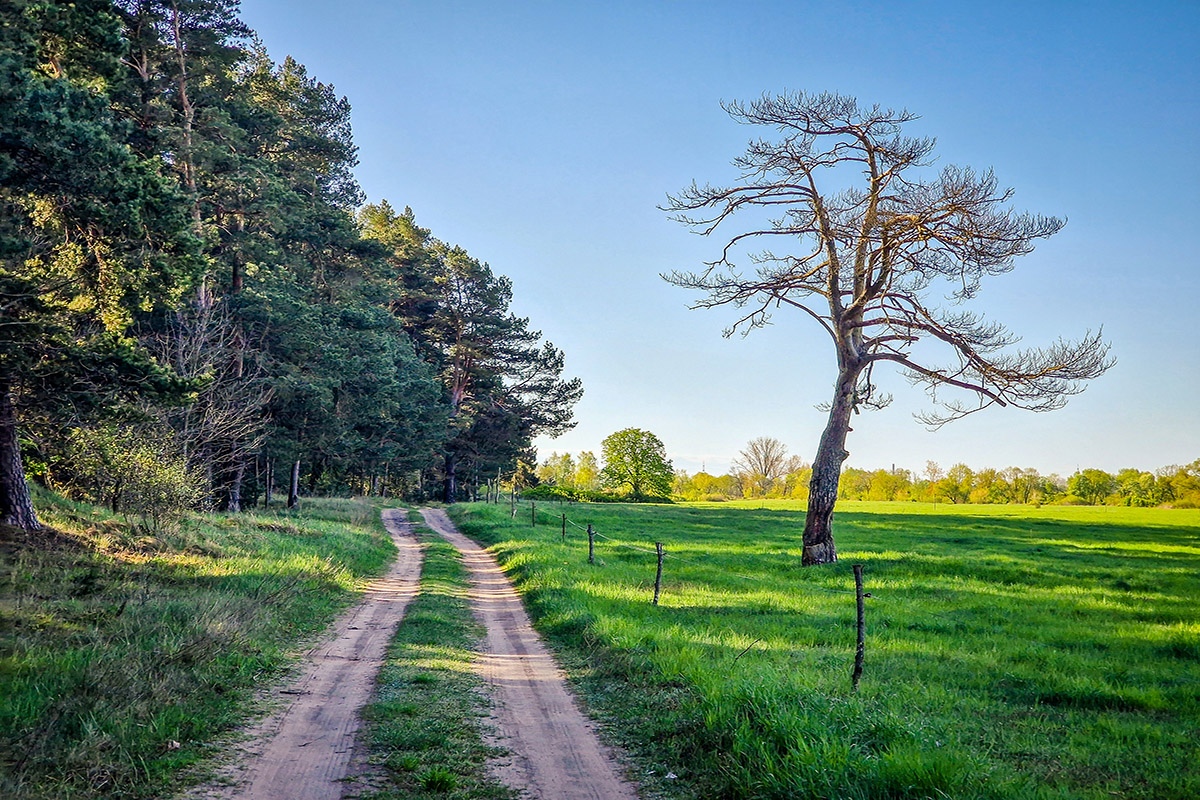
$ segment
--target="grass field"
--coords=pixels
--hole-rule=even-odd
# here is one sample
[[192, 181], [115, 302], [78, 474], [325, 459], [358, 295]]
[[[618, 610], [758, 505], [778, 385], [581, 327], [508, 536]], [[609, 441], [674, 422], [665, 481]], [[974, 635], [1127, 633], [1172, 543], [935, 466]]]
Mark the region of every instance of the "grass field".
[[16, 541], [12, 529], [0, 531], [0, 796], [8, 799], [133, 798], [166, 796], [180, 770], [212, 753], [212, 738], [245, 719], [254, 688], [280, 676], [297, 644], [320, 631], [354, 598], [363, 579], [380, 573], [395, 551], [372, 504], [348, 500], [306, 501], [301, 515], [287, 512], [192, 517], [171, 535], [143, 536], [102, 511], [44, 496], [39, 512], [44, 521], [67, 534], [34, 543]]
[[[801, 505], [779, 501], [668, 506], [539, 505], [539, 526], [531, 529], [528, 503], [510, 520], [507, 506], [454, 506], [452, 512], [465, 533], [493, 545], [590, 703], [636, 759], [647, 787], [672, 797], [835, 798], [1152, 798], [1182, 800], [1200, 797], [1200, 512], [1148, 509], [964, 506], [868, 503], [839, 505], [836, 526], [841, 562], [817, 569], [800, 567]], [[849, 691], [856, 630], [851, 564], [865, 564], [868, 602], [866, 668], [858, 694]], [[587, 565], [586, 536], [572, 524], [562, 543], [560, 513], [615, 540], [598, 539], [596, 566]], [[658, 609], [651, 604], [656, 539], [667, 546], [663, 598]]]

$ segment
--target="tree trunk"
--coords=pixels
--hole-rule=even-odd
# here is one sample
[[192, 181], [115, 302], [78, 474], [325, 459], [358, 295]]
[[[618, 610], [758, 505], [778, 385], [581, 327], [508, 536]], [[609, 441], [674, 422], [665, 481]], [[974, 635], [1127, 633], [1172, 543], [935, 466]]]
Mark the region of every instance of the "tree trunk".
[[456, 472], [457, 464], [455, 453], [447, 453], [445, 459], [445, 468], [444, 491], [443, 501], [449, 504], [454, 503], [456, 498], [457, 488]]
[[264, 507], [269, 509], [272, 498], [273, 481], [274, 477], [273, 470], [273, 461], [267, 458], [265, 465], [264, 500]]
[[837, 558], [833, 537], [832, 520], [837, 494], [841, 468], [849, 454], [844, 448], [854, 401], [858, 370], [842, 370], [839, 374], [829, 418], [814, 459], [803, 539], [802, 566], [836, 562]]
[[226, 491], [225, 510], [229, 512], [238, 513], [242, 511], [242, 487], [245, 473], [246, 465], [244, 456], [235, 455], [236, 465], [231, 472], [229, 484]]
[[41, 526], [34, 509], [21, 458], [15, 407], [10, 386], [6, 383], [0, 383], [0, 523], [28, 530], [39, 530]]
[[287, 508], [295, 508], [299, 506], [299, 497], [300, 465], [300, 460], [296, 460], [292, 466], [289, 493], [287, 504]]

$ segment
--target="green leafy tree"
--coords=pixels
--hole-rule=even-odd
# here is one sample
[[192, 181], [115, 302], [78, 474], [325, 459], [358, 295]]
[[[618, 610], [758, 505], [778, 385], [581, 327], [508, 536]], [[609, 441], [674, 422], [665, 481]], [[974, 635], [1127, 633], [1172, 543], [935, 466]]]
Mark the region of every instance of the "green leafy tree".
[[575, 462], [570, 453], [564, 453], [560, 455], [556, 452], [552, 453], [538, 469], [537, 473], [539, 480], [542, 484], [548, 484], [568, 489], [575, 489], [575, 477], [576, 467]]
[[600, 469], [595, 454], [589, 451], [584, 451], [579, 454], [573, 481], [576, 488], [585, 491], [597, 491], [600, 487]]
[[64, 488], [88, 501], [107, 505], [112, 512], [138, 517], [150, 531], [157, 532], [175, 522], [204, 496], [202, 479], [189, 468], [186, 460], [169, 447], [172, 438], [150, 427], [108, 424], [98, 428], [82, 428], [71, 431], [68, 449], [70, 479]]
[[529, 320], [511, 313], [512, 283], [461, 249], [438, 241], [416, 225], [410, 210], [398, 215], [388, 204], [367, 206], [358, 218], [364, 234], [387, 247], [393, 276], [389, 305], [438, 375], [448, 409], [448, 429], [442, 462], [442, 498], [449, 503], [458, 498], [460, 474], [477, 481], [499, 469], [508, 472], [529, 450], [536, 435], [557, 436], [574, 426], [573, 408], [583, 392], [579, 379], [563, 379], [564, 354], [529, 327]]
[[1111, 474], [1097, 469], [1085, 469], [1076, 473], [1069, 478], [1067, 484], [1068, 492], [1094, 505], [1102, 502], [1117, 489], [1117, 481]]
[[[804, 565], [836, 561], [832, 519], [852, 414], [887, 402], [872, 380], [875, 366], [898, 365], [912, 381], [925, 385], [941, 409], [922, 418], [933, 427], [996, 404], [1044, 412], [1058, 408], [1109, 367], [1108, 347], [1098, 334], [1040, 349], [1012, 350], [1016, 338], [1004, 327], [967, 310], [939, 308], [943, 280], [957, 303], [974, 299], [984, 278], [1010, 271], [1016, 259], [1062, 227], [1062, 220], [1014, 212], [1008, 205], [1012, 191], [1001, 188], [992, 173], [951, 166], [929, 175], [919, 171], [931, 163], [935, 140], [904, 137], [904, 126], [916, 118], [909, 112], [859, 105], [854, 99], [830, 94], [787, 93], [724, 106], [736, 121], [775, 130], [778, 139], [756, 138], [734, 163], [741, 175], [728, 187], [694, 183], [670, 199], [665, 209], [696, 232], [710, 235], [744, 212], [751, 216], [750, 226], [729, 236], [719, 256], [697, 273], [675, 272], [663, 277], [675, 284], [704, 292], [696, 307], [732, 306], [740, 310], [728, 333], [765, 325], [774, 309], [787, 306], [807, 314], [830, 338], [838, 370], [827, 423], [816, 452], [803, 538]], [[756, 243], [765, 246], [747, 256], [758, 270], [746, 276], [733, 260]], [[861, 174], [861, 184], [833, 188], [827, 182]], [[940, 348], [947, 361], [933, 360]], [[764, 224], [761, 214], [776, 214]]]
[[615, 489], [627, 487], [632, 498], [637, 499], [648, 497], [669, 497], [673, 479], [673, 470], [671, 462], [667, 457], [663, 443], [653, 433], [635, 428], [627, 428], [614, 433], [602, 440], [602, 460], [601, 481], [605, 487]]
[[1115, 477], [1116, 486], [1115, 493], [1124, 499], [1126, 505], [1140, 507], [1156, 506], [1166, 500], [1166, 482], [1159, 480], [1153, 473], [1140, 471], [1135, 469], [1121, 469]]

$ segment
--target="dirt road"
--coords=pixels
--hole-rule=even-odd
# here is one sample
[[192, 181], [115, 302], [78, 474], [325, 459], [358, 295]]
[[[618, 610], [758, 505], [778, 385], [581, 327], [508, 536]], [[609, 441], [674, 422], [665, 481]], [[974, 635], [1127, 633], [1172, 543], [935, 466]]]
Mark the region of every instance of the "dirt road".
[[337, 620], [331, 637], [312, 651], [305, 660], [309, 664], [302, 678], [279, 693], [289, 702], [252, 732], [245, 759], [227, 777], [231, 785], [203, 788], [187, 796], [201, 798], [238, 798], [242, 800], [341, 800], [359, 723], [360, 709], [368, 703], [390, 639], [410, 600], [417, 594], [422, 560], [420, 547], [402, 510], [383, 511], [384, 523], [400, 552], [386, 575], [370, 584], [362, 601]]
[[457, 531], [443, 510], [423, 510], [422, 515], [429, 526], [459, 550], [471, 577], [470, 601], [477, 617], [486, 627], [485, 647], [476, 664], [491, 688], [495, 709], [492, 720], [500, 732], [496, 743], [512, 752], [507, 762], [496, 766], [497, 775], [505, 784], [524, 790], [534, 800], [636, 800], [634, 787], [619, 777], [619, 769], [601, 744], [590, 721], [582, 713], [567, 690], [564, 677], [532, 626], [516, 592], [491, 555]]

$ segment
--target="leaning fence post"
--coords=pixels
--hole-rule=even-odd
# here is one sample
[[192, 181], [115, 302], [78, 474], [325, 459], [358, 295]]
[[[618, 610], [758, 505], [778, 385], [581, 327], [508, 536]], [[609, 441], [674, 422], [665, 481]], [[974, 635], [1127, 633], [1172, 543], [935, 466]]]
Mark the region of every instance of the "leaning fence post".
[[657, 566], [654, 591], [653, 605], [658, 607], [660, 596], [663, 570], [664, 550], [663, 545], [660, 541], [655, 543], [657, 558]]
[[863, 583], [863, 564], [854, 564], [853, 568], [856, 592], [857, 616], [857, 644], [854, 667], [852, 674], [852, 690], [856, 692], [862, 675], [865, 645], [865, 613]]
[[592, 525], [589, 523], [587, 528], [588, 540], [588, 564], [594, 564], [594, 533]]
[[562, 541], [565, 542], [566, 538], [566, 516], [564, 512], [562, 515]]

